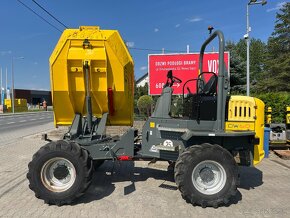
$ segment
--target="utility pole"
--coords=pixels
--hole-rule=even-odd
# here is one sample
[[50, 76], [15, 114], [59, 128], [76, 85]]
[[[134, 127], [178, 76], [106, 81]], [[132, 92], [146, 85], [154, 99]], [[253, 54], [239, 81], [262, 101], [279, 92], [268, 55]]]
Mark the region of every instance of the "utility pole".
[[249, 64], [250, 60], [250, 54], [249, 50], [250, 44], [250, 38], [249, 34], [251, 30], [249, 26], [249, 4], [247, 4], [247, 8], [246, 15], [247, 19], [246, 24], [247, 22], [246, 31], [246, 38], [245, 36], [247, 43], [247, 72], [246, 76], [247, 84], [247, 96], [250, 96], [250, 65], [249, 67], [250, 63]]
[[7, 92], [8, 84], [7, 86], [8, 82], [8, 71], [6, 66], [6, 85], [5, 89]]
[[250, 94], [250, 36], [251, 28], [249, 24], [249, 7], [250, 5], [261, 4], [262, 6], [268, 3], [267, 2], [266, 0], [258, 1], [257, 3], [257, 0], [250, 0], [247, 5], [246, 12], [246, 35], [243, 37], [246, 39], [247, 43], [247, 73], [246, 77], [247, 81], [247, 96], [251, 95]]
[[0, 73], [0, 90], [1, 88], [0, 95], [0, 105], [2, 105], [2, 100], [3, 102], [2, 95], [3, 92], [2, 87], [3, 80], [2, 77], [2, 68], [1, 66]]
[[15, 104], [14, 99], [14, 57], [12, 57], [11, 73], [12, 88], [12, 100], [11, 98], [12, 104], [12, 112], [14, 115], [15, 111], [15, 107], [14, 102]]
[[20, 59], [24, 59], [24, 57], [13, 57], [12, 55], [11, 62], [11, 68], [12, 72], [11, 72], [12, 88], [12, 112], [14, 115], [15, 111], [15, 107], [14, 102], [15, 104], [14, 100], [15, 96], [14, 93], [15, 95], [14, 90], [14, 59], [16, 60]]

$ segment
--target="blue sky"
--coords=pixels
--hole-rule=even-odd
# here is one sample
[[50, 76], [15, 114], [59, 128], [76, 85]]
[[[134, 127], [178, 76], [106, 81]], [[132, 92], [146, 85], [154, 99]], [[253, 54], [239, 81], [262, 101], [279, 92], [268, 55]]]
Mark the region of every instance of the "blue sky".
[[[188, 44], [191, 52], [196, 52], [208, 35], [207, 27], [211, 25], [216, 29], [223, 30], [226, 40], [238, 41], [246, 33], [246, 5], [249, 0], [208, 0], [204, 1], [190, 0], [127, 0], [118, 1], [114, 0], [99, 1], [95, 0], [36, 0], [39, 3], [66, 25], [72, 28], [77, 28], [82, 25], [97, 25], [104, 29], [117, 29], [128, 43], [129, 47], [144, 48], [160, 50], [185, 51]], [[5, 71], [7, 66], [9, 78], [11, 74], [11, 58], [23, 56], [24, 60], [15, 60], [14, 65], [15, 71], [15, 88], [50, 90], [48, 59], [61, 34], [61, 33], [44, 22], [24, 7], [16, 0], [0, 0], [0, 21], [1, 25], [0, 40], [0, 66]], [[250, 24], [252, 28], [251, 36], [266, 41], [273, 31], [275, 20], [275, 16], [281, 6], [286, 1], [269, 0], [266, 6], [254, 5], [250, 7]], [[129, 49], [135, 63], [135, 77], [138, 78], [147, 72], [147, 54], [158, 53], [153, 51], [145, 51]], [[20, 0], [61, 30], [64, 28], [48, 16], [30, 0]]]

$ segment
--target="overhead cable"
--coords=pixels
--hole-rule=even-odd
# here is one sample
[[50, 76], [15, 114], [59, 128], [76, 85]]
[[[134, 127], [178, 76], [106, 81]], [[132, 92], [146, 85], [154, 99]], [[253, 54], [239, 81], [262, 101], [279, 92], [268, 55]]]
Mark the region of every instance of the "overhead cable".
[[42, 20], [48, 24], [52, 27], [60, 32], [64, 32], [58, 28], [54, 25], [48, 21], [40, 15], [37, 13], [31, 8], [21, 1], [19, 0], [17, 0], [17, 1], [30, 11], [37, 16]]
[[36, 5], [44, 11], [55, 20], [65, 28], [68, 28], [68, 26], [67, 26], [53, 15], [47, 10], [37, 2], [34, 0], [32, 0]]

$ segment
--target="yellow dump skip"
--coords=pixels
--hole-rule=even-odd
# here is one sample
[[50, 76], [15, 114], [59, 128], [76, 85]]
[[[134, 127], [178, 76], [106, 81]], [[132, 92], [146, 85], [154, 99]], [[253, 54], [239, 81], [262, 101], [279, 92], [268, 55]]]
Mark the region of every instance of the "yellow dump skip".
[[83, 26], [78, 29], [68, 29], [64, 31], [57, 44], [50, 58], [50, 67], [51, 85], [54, 113], [55, 126], [64, 125], [69, 125], [72, 123], [75, 113], [80, 113], [85, 116], [86, 114], [86, 106], [85, 102], [86, 90], [84, 66], [85, 62], [89, 63], [89, 89], [92, 102], [92, 107], [93, 115], [100, 118], [104, 113], [109, 112], [107, 125], [133, 125], [133, 119], [134, 78], [134, 70], [133, 61], [118, 31], [114, 30], [101, 30], [96, 26]]

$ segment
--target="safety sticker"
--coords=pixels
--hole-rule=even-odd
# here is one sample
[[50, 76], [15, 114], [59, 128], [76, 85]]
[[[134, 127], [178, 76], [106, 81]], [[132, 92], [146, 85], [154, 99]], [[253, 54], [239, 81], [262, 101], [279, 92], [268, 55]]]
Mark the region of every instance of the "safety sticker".
[[149, 151], [154, 152], [159, 152], [159, 151], [156, 147], [155, 145], [152, 145]]
[[163, 146], [169, 147], [173, 147], [173, 142], [170, 140], [166, 140], [163, 142]]

